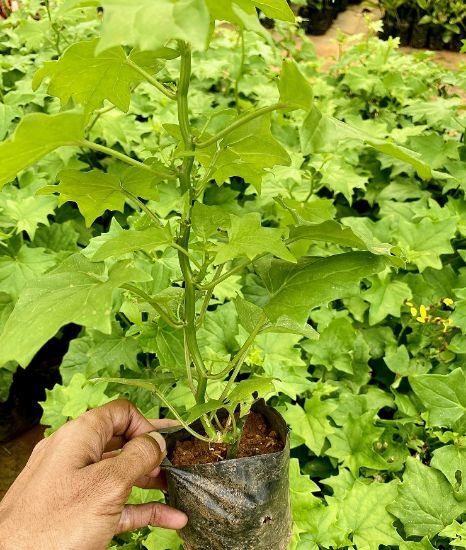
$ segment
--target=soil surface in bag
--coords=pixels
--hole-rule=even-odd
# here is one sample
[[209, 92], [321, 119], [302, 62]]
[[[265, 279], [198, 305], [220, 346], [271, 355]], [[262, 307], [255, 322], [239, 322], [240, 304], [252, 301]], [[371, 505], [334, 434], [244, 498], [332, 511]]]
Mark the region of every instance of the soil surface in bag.
[[[284, 444], [278, 433], [270, 428], [261, 414], [251, 411], [248, 415], [238, 447], [236, 458], [252, 457], [258, 455], [279, 452], [284, 448]], [[229, 446], [226, 444], [209, 444], [193, 437], [193, 438], [183, 441], [177, 441], [170, 460], [174, 466], [182, 465], [214, 463], [226, 459]]]
[[[167, 457], [162, 465], [167, 477], [169, 504], [187, 513], [190, 522], [179, 532], [185, 550], [285, 550], [288, 546], [292, 529], [288, 475], [290, 450], [288, 428], [282, 416], [260, 399], [253, 407], [253, 413], [248, 420], [249, 426], [245, 426], [241, 452], [255, 455], [226, 460], [227, 446], [215, 447], [213, 455], [208, 453], [208, 443], [201, 448], [186, 431], [180, 430], [167, 436], [168, 456], [175, 460], [175, 447], [178, 447], [178, 460], [188, 460], [188, 450], [192, 461], [197, 454], [196, 464], [173, 464]], [[227, 415], [220, 411], [218, 416], [223, 424]], [[196, 422], [192, 427], [200, 432], [203, 426]], [[211, 462], [199, 463], [202, 458]], [[263, 445], [262, 454], [256, 454]]]

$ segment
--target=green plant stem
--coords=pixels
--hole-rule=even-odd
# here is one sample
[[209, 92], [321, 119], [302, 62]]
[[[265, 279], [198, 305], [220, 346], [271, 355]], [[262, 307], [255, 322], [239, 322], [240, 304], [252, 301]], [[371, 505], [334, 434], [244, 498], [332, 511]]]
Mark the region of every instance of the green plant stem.
[[189, 252], [189, 251], [184, 248], [177, 243], [172, 243], [171, 246], [188, 257], [191, 261], [196, 267], [196, 268], [200, 270], [201, 266]]
[[[198, 327], [202, 326], [205, 315], [211, 298], [214, 290], [214, 286], [208, 290], [206, 292], [196, 324], [197, 328]], [[217, 269], [214, 275], [213, 281], [217, 280], [220, 276], [224, 266], [222, 263]]]
[[[191, 52], [190, 45], [182, 41], [179, 41], [179, 49], [181, 53], [181, 59], [180, 76], [177, 95], [178, 115], [179, 126], [183, 141], [185, 152], [190, 153], [194, 152], [194, 147], [191, 132], [189, 117], [188, 97], [191, 74]], [[192, 199], [193, 190], [191, 182], [191, 174], [194, 162], [194, 156], [190, 154], [184, 158], [179, 177], [182, 194], [189, 192]]]
[[45, 0], [45, 5], [50, 26], [55, 36], [55, 47], [57, 51], [57, 54], [61, 57], [62, 53], [60, 45], [60, 33], [57, 27], [56, 23], [53, 22], [50, 9], [50, 4], [49, 0]]
[[287, 108], [287, 105], [283, 103], [277, 103], [272, 105], [257, 109], [248, 113], [243, 114], [238, 118], [229, 126], [205, 141], [196, 143], [196, 148], [201, 149], [208, 147], [225, 137], [235, 130], [255, 119], [271, 112], [282, 109]]
[[220, 397], [219, 400], [223, 401], [227, 398], [238, 375], [240, 371], [248, 352], [259, 332], [268, 321], [264, 313], [262, 315], [253, 330], [248, 337], [227, 368], [224, 372], [228, 369], [229, 372], [233, 371]]
[[245, 30], [241, 29], [239, 35], [239, 39], [241, 46], [240, 63], [235, 81], [234, 91], [236, 108], [239, 115], [241, 110], [239, 103], [239, 84], [244, 72], [245, 58], [245, 46], [244, 31]]
[[160, 82], [154, 78], [148, 73], [138, 65], [129, 58], [127, 58], [125, 63], [135, 70], [137, 72], [149, 83], [153, 86], [164, 95], [168, 98], [172, 100], [177, 100], [177, 94], [168, 88]]
[[177, 329], [181, 329], [183, 326], [183, 324], [178, 322], [174, 319], [170, 317], [168, 313], [154, 300], [146, 293], [144, 291], [133, 285], [128, 283], [126, 283], [121, 286], [121, 288], [129, 291], [137, 295], [149, 303], [157, 312], [160, 316], [167, 324], [173, 328]]
[[135, 195], [126, 189], [122, 185], [120, 181], [120, 188], [123, 194], [124, 194], [133, 201], [147, 214], [149, 218], [153, 220], [156, 225], [162, 229], [163, 225], [161, 221], [154, 212], [153, 212]]
[[[183, 253], [179, 251], [178, 255], [185, 285], [184, 315], [185, 319], [185, 338], [192, 359], [197, 371], [199, 388], [198, 386], [197, 397], [202, 404], [205, 398], [205, 387], [207, 371], [204, 364], [198, 345], [196, 336], [195, 319], [195, 306], [196, 300], [192, 269], [189, 262], [189, 258]], [[186, 249], [190, 233], [190, 226], [185, 224], [180, 243], [182, 248]]]
[[115, 109], [115, 106], [111, 105], [111, 106], [101, 109], [95, 112], [95, 114], [94, 118], [90, 124], [88, 126], [85, 131], [86, 133], [86, 137], [90, 133], [92, 129], [102, 115]]
[[[185, 422], [181, 416], [164, 395], [154, 384], [150, 383], [150, 387], [146, 387], [155, 394], [159, 399], [172, 413], [176, 419], [185, 430], [196, 438], [209, 443], [211, 439], [201, 435], [194, 430]], [[123, 380], [116, 378], [104, 378], [97, 378], [89, 380], [89, 382], [94, 383], [103, 382], [136, 386], [141, 388], [141, 384], [136, 380], [132, 383], [129, 379]]]
[[155, 171], [149, 166], [126, 155], [108, 147], [92, 142], [88, 140], [83, 140], [77, 143], [77, 144], [82, 147], [101, 152], [109, 156], [112, 156], [130, 165], [156, 174], [158, 172]]
[[241, 271], [250, 264], [252, 263], [252, 260], [248, 260], [239, 264], [221, 276], [216, 279], [214, 278], [208, 283], [204, 285], [198, 285], [199, 289], [204, 291], [214, 289], [216, 285], [222, 282], [227, 279], [234, 274]]
[[[194, 190], [191, 180], [191, 176], [194, 163], [194, 154], [189, 154], [184, 157], [179, 174], [180, 187], [182, 195], [188, 193], [189, 207], [184, 215], [181, 223], [180, 236], [177, 243], [181, 248], [178, 252], [178, 257], [184, 280], [184, 331], [185, 345], [189, 351], [189, 355], [196, 369], [197, 374], [196, 403], [200, 404], [205, 402], [207, 385], [207, 371], [202, 358], [197, 340], [195, 321], [196, 317], [196, 297], [195, 282], [189, 256], [189, 244], [191, 225], [190, 219], [194, 198]], [[180, 76], [177, 93], [178, 121], [183, 142], [186, 153], [194, 153], [194, 146], [190, 127], [188, 98], [191, 75], [191, 49], [189, 43], [178, 41], [181, 58], [180, 63]], [[216, 439], [216, 431], [207, 414], [200, 419], [205, 430], [210, 439]], [[188, 380], [191, 373], [191, 368], [189, 360], [186, 365]]]

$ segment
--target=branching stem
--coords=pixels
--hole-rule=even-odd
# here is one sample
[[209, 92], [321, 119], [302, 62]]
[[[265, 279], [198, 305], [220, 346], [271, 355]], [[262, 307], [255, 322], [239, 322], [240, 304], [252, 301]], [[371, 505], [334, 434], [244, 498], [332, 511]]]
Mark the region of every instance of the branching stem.
[[164, 95], [168, 98], [175, 101], [177, 97], [176, 93], [154, 78], [142, 68], [131, 60], [130, 58], [127, 58], [125, 63], [128, 65], [141, 75], [144, 79], [153, 86]]
[[196, 142], [196, 149], [202, 149], [214, 144], [242, 126], [253, 120], [266, 114], [278, 110], [287, 108], [288, 106], [283, 103], [278, 103], [258, 109], [244, 114], [239, 117], [229, 126], [205, 141], [201, 142]]
[[160, 316], [167, 324], [173, 328], [177, 329], [181, 329], [184, 325], [174, 319], [150, 296], [141, 289], [131, 284], [127, 283], [121, 286], [121, 288], [129, 291], [137, 295], [144, 300], [150, 304], [157, 312]]
[[118, 159], [125, 163], [130, 165], [152, 173], [157, 174], [158, 172], [149, 166], [141, 162], [115, 150], [100, 144], [95, 143], [88, 140], [82, 140], [77, 143], [77, 145], [86, 148], [100, 152]]

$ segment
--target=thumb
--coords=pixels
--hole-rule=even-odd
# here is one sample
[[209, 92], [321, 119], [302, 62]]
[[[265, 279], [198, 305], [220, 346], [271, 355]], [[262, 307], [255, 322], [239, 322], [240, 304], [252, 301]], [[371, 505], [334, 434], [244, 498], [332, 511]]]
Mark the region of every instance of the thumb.
[[148, 525], [162, 527], [170, 529], [180, 529], [184, 527], [188, 520], [186, 514], [167, 505], [156, 502], [137, 505], [126, 505], [122, 512], [116, 533], [130, 531], [148, 526]]
[[166, 455], [166, 444], [163, 436], [159, 433], [154, 431], [134, 438], [124, 445], [121, 452], [115, 457], [110, 459], [113, 463], [114, 467], [119, 470], [122, 479], [128, 482], [128, 487], [132, 487], [138, 479], [148, 474], [161, 464]]

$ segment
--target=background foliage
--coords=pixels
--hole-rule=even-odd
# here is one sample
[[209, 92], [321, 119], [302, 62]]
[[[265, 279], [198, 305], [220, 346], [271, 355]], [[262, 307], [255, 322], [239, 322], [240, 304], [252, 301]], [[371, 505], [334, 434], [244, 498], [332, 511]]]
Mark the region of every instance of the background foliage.
[[[295, 215], [308, 222], [338, 221], [362, 234], [375, 250], [388, 242], [400, 248], [407, 266], [372, 277], [344, 299], [313, 310], [311, 324], [321, 335], [320, 340], [286, 333], [260, 335], [247, 358], [247, 370], [258, 376], [274, 378], [276, 393], [270, 402], [282, 411], [292, 430], [292, 500], [295, 525], [292, 549], [336, 548], [383, 549], [466, 548], [466, 531], [462, 520], [466, 511], [465, 384], [466, 325], [465, 260], [466, 254], [466, 150], [464, 146], [466, 73], [448, 71], [430, 62], [428, 53], [413, 57], [397, 53], [397, 42], [369, 38], [344, 45], [340, 58], [324, 72], [309, 42], [290, 26], [280, 25], [271, 41], [266, 33], [245, 32], [246, 63], [242, 58], [236, 34], [227, 27], [217, 28], [212, 49], [195, 56], [191, 105], [194, 117], [209, 108], [264, 106], [276, 100], [276, 76], [283, 57], [294, 57], [312, 85], [317, 108], [324, 114], [317, 131], [306, 131], [302, 112], [276, 114], [271, 130], [291, 157], [291, 167], [276, 167], [265, 175], [261, 188], [246, 175], [220, 187], [210, 181], [206, 193], [210, 206], [221, 204], [232, 214], [261, 214], [269, 228], [288, 224]], [[71, 203], [60, 204], [48, 191], [60, 171], [99, 166], [109, 161], [96, 153], [63, 149], [52, 153], [0, 193], [0, 329], [4, 326], [21, 291], [73, 253], [84, 248], [92, 255], [102, 244], [102, 232], [117, 235], [120, 227], [137, 228], [144, 218], [124, 201], [116, 202], [116, 221], [90, 203], [85, 220]], [[180, 369], [181, 342], [169, 327], [154, 332], [138, 302], [125, 293], [113, 301], [112, 333], [84, 329], [72, 342], [60, 368], [63, 382], [47, 393], [42, 421], [53, 429], [88, 409], [120, 396], [131, 398], [148, 415], [165, 414], [157, 400], [137, 388], [127, 389], [111, 384], [85, 385], [94, 376], [149, 378], [154, 368]], [[47, 95], [47, 84], [33, 75], [77, 39], [93, 38], [97, 24], [94, 10], [54, 13], [49, 20], [42, 4], [31, 1], [28, 8], [1, 25], [0, 139], [10, 135], [23, 113], [58, 113], [61, 103]], [[129, 118], [117, 109], [103, 109], [88, 134], [103, 144], [140, 158], [148, 148], [161, 154], [170, 143], [159, 143], [159, 130], [176, 122], [172, 103], [141, 83], [129, 106]], [[246, 333], [233, 302], [238, 296], [256, 300], [263, 288], [253, 273], [233, 277], [215, 289], [216, 308], [209, 311], [200, 337], [203, 353], [219, 364], [240, 348]], [[356, 134], [345, 136], [325, 115], [346, 121], [374, 141], [387, 137], [413, 150], [432, 168], [431, 177], [421, 179], [415, 168], [366, 145]], [[118, 538], [114, 547], [179, 550], [177, 534], [149, 529]], [[164, 292], [179, 275], [174, 252], [164, 252], [152, 267], [151, 293]], [[164, 219], [176, 208], [178, 199], [169, 181], [158, 184], [159, 194], [149, 205]], [[167, 375], [164, 389], [168, 398], [180, 408], [193, 406], [190, 390]], [[312, 242], [299, 240], [292, 245], [323, 256], [346, 248], [316, 239]], [[0, 395], [4, 399], [17, 364], [10, 362], [0, 368]], [[133, 502], [162, 497], [159, 492], [134, 492]], [[170, 80], [171, 66], [168, 62], [158, 73]], [[78, 80], [62, 103], [80, 91]], [[107, 169], [121, 174], [122, 166], [114, 161]], [[141, 255], [137, 268], [147, 269]]]

